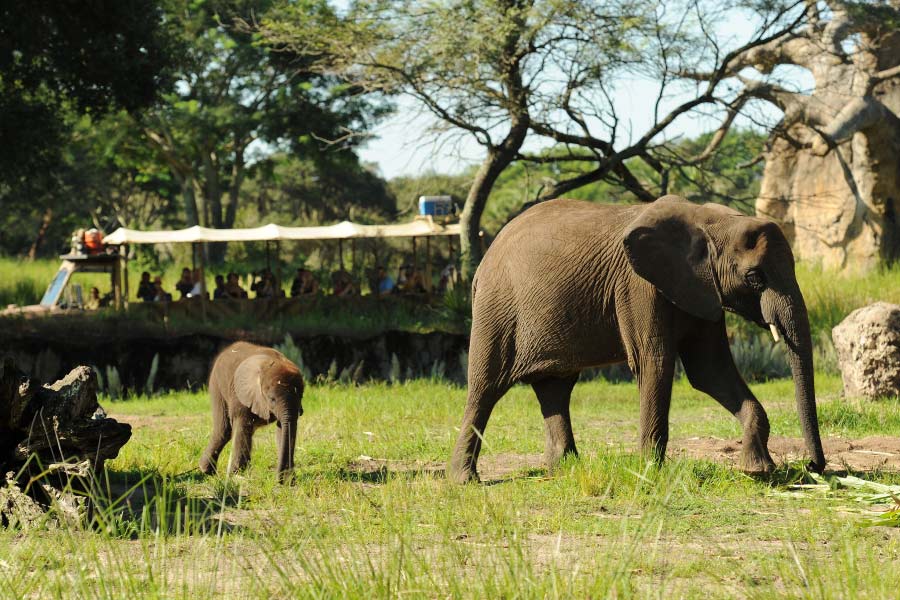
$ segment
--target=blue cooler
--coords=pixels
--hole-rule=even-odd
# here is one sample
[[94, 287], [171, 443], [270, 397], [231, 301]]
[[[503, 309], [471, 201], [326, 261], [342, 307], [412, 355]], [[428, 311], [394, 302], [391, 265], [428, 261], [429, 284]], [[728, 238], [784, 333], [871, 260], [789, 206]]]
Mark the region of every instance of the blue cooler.
[[452, 196], [419, 196], [419, 215], [442, 216], [447, 216], [452, 215], [453, 211]]

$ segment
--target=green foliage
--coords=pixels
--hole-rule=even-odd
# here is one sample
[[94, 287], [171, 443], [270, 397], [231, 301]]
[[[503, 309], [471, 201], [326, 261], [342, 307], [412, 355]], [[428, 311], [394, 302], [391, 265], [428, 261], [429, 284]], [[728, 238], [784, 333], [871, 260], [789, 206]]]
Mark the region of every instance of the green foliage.
[[789, 376], [791, 372], [786, 356], [785, 344], [777, 344], [769, 337], [764, 334], [760, 334], [753, 336], [744, 336], [735, 338], [731, 345], [731, 350], [736, 366], [746, 381], [754, 382], [765, 381]]
[[[697, 202], [716, 202], [730, 205], [744, 212], [750, 213], [758, 193], [764, 163], [754, 161], [762, 151], [766, 135], [749, 129], [729, 131], [717, 151], [707, 160], [696, 166], [677, 168], [670, 174], [668, 192], [678, 194]], [[482, 221], [483, 228], [494, 233], [555, 182], [587, 173], [595, 166], [591, 162], [537, 163], [518, 161], [503, 171], [493, 188]], [[474, 167], [456, 175], [425, 174], [419, 177], [403, 177], [392, 180], [390, 185], [401, 206], [410, 206], [422, 194], [448, 194], [463, 200], [475, 172]], [[585, 185], [567, 193], [564, 197], [605, 204], [633, 203], [637, 201], [635, 195], [616, 183], [602, 181]], [[694, 156], [700, 154], [710, 141], [712, 132], [675, 143], [668, 151], [675, 155]], [[631, 159], [627, 163], [636, 177], [649, 189], [660, 189], [660, 175], [639, 160]], [[561, 146], [548, 148], [539, 154], [542, 158], [569, 154], [589, 156], [587, 150], [572, 150]]]
[[[309, 58], [259, 44], [248, 25], [282, 4], [281, 0], [238, 2], [167, 0], [160, 3], [102, 3], [77, 14], [44, 7], [21, 21], [48, 19], [41, 27], [68, 26], [55, 20], [73, 19], [72, 27], [88, 30], [82, 20], [97, 10], [105, 14], [98, 20], [122, 37], [107, 44], [98, 31], [92, 50], [111, 62], [88, 74], [120, 78], [125, 70], [128, 85], [141, 87], [149, 100], [142, 103], [109, 100], [85, 116], [70, 103], [59, 101], [51, 125], [60, 131], [52, 136], [37, 115], [8, 108], [9, 94], [0, 99], [0, 115], [18, 130], [52, 138], [53, 149], [27, 177], [16, 175], [25, 143], [3, 146], [16, 151], [9, 169], [0, 155], [0, 254], [24, 255], [33, 244], [36, 255], [54, 255], [66, 250], [72, 230], [93, 225], [109, 231], [120, 225], [136, 228], [178, 228], [198, 224], [222, 228], [277, 220], [289, 224], [354, 218], [382, 220], [394, 213], [394, 200], [379, 177], [360, 165], [355, 151], [369, 129], [390, 109], [390, 105], [332, 76], [312, 73]], [[166, 77], [154, 81], [159, 90], [142, 79], [160, 43], [167, 54]], [[137, 32], [159, 37], [128, 39], [134, 19], [144, 19]], [[210, 255], [214, 262], [224, 258], [224, 246], [211, 244]], [[131, 44], [143, 40], [146, 57], [129, 50]], [[100, 94], [105, 88], [98, 83], [90, 93]], [[45, 50], [51, 54], [69, 46]], [[68, 80], [54, 82], [64, 88]]]
[[66, 2], [5, 2], [0, 9], [0, 127], [4, 141], [0, 150], [0, 197], [6, 194], [5, 187], [32, 177], [39, 177], [56, 163], [69, 135], [74, 115], [88, 113], [98, 114], [115, 107], [133, 110], [147, 106], [154, 101], [158, 89], [168, 83], [166, 72], [174, 53], [172, 42], [166, 34], [161, 3], [136, 0], [98, 0], [77, 8]]

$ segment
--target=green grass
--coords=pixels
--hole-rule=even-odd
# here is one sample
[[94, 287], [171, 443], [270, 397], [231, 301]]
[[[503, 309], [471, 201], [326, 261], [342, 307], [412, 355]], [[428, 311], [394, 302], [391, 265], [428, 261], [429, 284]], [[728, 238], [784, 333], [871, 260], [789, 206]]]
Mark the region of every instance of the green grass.
[[[0, 531], [0, 595], [7, 597], [164, 597], [168, 598], [269, 597], [363, 598], [382, 597], [544, 598], [548, 597], [721, 598], [744, 597], [895, 598], [900, 579], [897, 529], [861, 526], [864, 516], [844, 492], [793, 497], [780, 492], [798, 476], [794, 468], [783, 467], [771, 481], [752, 479], [723, 464], [673, 454], [661, 469], [645, 463], [634, 449], [637, 433], [637, 390], [633, 384], [585, 383], [576, 387], [571, 411], [582, 456], [549, 474], [540, 464], [543, 422], [531, 389], [517, 386], [498, 405], [487, 431], [481, 466], [486, 485], [455, 486], [440, 474], [456, 435], [466, 390], [438, 382], [416, 381], [401, 385], [319, 386], [308, 389], [298, 439], [296, 484], [280, 487], [274, 480], [275, 449], [273, 428], [257, 432], [252, 467], [241, 476], [204, 478], [193, 469], [208, 436], [208, 401], [204, 394], [182, 394], [104, 403], [111, 416], [133, 423], [134, 436], [107, 470], [113, 497], [135, 489], [115, 506], [100, 512], [99, 531], [47, 528], [28, 532]], [[864, 405], [839, 398], [839, 379], [820, 375], [817, 383], [824, 436], [900, 435], [900, 406], [896, 400]], [[671, 412], [671, 447], [697, 436], [739, 437], [738, 423], [714, 402], [678, 380]], [[774, 436], [799, 437], [790, 381], [780, 380], [753, 386], [770, 414]], [[896, 475], [872, 472], [862, 477], [896, 484]]]

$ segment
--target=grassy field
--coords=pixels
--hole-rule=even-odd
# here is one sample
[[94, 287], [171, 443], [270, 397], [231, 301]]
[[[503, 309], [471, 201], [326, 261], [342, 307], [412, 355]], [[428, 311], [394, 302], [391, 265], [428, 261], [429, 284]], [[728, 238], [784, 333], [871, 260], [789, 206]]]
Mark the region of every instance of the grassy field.
[[[210, 598], [226, 597], [319, 598], [423, 597], [514, 598], [577, 597], [731, 598], [735, 597], [894, 598], [900, 585], [900, 529], [862, 526], [871, 513], [846, 489], [797, 491], [788, 487], [801, 476], [794, 462], [766, 481], [753, 479], [695, 450], [705, 444], [726, 446], [739, 437], [739, 426], [722, 408], [681, 381], [676, 382], [671, 418], [670, 460], [660, 469], [644, 463], [634, 449], [637, 432], [637, 391], [634, 385], [593, 382], [577, 385], [571, 411], [582, 456], [550, 474], [541, 466], [542, 424], [536, 401], [528, 387], [516, 388], [500, 402], [487, 431], [481, 466], [483, 485], [454, 486], [443, 479], [442, 468], [454, 441], [465, 398], [464, 389], [437, 382], [418, 381], [396, 386], [318, 386], [308, 390], [298, 440], [296, 484], [276, 485], [274, 429], [258, 431], [251, 470], [240, 476], [202, 478], [194, 468], [209, 431], [206, 395], [180, 394], [104, 404], [112, 416], [134, 424], [134, 436], [116, 460], [108, 464], [108, 487], [120, 501], [100, 514], [100, 531], [49, 527], [31, 532], [0, 531], [0, 593], [3, 597]], [[871, 436], [900, 436], [900, 404], [895, 400], [866, 404], [840, 399], [838, 379], [825, 376], [817, 380], [822, 428], [828, 444]], [[753, 386], [771, 415], [774, 441], [799, 437], [790, 380]], [[900, 484], [899, 476], [877, 465], [860, 476], [883, 483]], [[861, 458], [878, 457], [877, 445]]]

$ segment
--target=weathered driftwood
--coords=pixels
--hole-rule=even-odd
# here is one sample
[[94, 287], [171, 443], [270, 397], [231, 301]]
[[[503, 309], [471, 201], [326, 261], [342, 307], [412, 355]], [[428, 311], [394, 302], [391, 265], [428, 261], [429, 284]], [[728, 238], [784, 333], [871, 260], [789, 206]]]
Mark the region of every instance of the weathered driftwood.
[[131, 438], [131, 426], [107, 417], [97, 401], [97, 379], [93, 369], [84, 366], [78, 367], [56, 383], [41, 386], [33, 382], [9, 359], [4, 359], [0, 365], [0, 478], [6, 482], [0, 490], [0, 523], [26, 526], [33, 524], [36, 507], [45, 510], [52, 506], [67, 518], [82, 520], [90, 509], [88, 500], [93, 489], [93, 477], [107, 459], [115, 458], [123, 445]]

